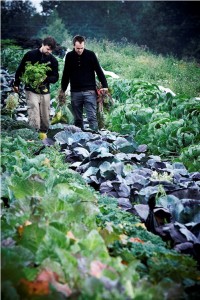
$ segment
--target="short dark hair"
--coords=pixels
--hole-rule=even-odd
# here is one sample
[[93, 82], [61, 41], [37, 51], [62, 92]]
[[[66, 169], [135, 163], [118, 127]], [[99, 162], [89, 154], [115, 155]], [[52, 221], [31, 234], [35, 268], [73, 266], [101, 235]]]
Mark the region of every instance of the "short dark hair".
[[56, 42], [54, 38], [50, 36], [49, 36], [45, 38], [44, 37], [43, 44], [45, 47], [46, 45], [50, 47], [52, 49], [50, 50], [55, 50], [56, 46]]
[[73, 44], [74, 46], [77, 41], [80, 43], [85, 42], [85, 37], [84, 37], [80, 35], [75, 35], [77, 36], [74, 36], [73, 40]]

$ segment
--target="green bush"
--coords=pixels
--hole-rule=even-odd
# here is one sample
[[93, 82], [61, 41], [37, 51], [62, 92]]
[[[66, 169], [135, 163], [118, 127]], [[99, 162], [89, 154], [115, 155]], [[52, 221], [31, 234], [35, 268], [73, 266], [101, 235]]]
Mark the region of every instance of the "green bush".
[[19, 48], [15, 49], [9, 47], [2, 50], [1, 55], [1, 64], [3, 67], [8, 69], [9, 73], [13, 73], [17, 71], [16, 70], [20, 62], [24, 55], [28, 50], [24, 50]]
[[97, 54], [102, 66], [105, 70], [114, 72], [123, 79], [133, 80], [134, 79], [138, 79], [146, 81], [150, 81], [150, 83], [155, 83], [171, 89], [175, 94], [184, 95], [188, 97], [200, 97], [200, 69], [196, 61], [191, 61], [179, 60], [172, 56], [156, 55], [136, 45], [127, 43], [128, 44], [114, 43], [106, 40], [100, 41], [92, 40], [88, 40], [86, 46]]
[[9, 47], [9, 48], [14, 49], [22, 49], [21, 47], [17, 45], [16, 41], [13, 39], [2, 39], [1, 42], [1, 46], [2, 50]]

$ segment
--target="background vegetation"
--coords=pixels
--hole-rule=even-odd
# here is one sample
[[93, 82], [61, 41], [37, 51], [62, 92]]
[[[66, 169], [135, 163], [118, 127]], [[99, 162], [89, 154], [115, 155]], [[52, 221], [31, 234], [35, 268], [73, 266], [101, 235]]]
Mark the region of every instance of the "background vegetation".
[[45, 27], [49, 27], [59, 42], [63, 42], [67, 40], [67, 32], [72, 35], [78, 34], [82, 34], [89, 38], [100, 40], [105, 39], [116, 42], [129, 43], [133, 43], [150, 50], [157, 54], [172, 54], [180, 58], [186, 57], [200, 59], [200, 5], [199, 1], [55, 1], [42, 1], [41, 4], [43, 9], [41, 14], [38, 14], [30, 1], [1, 1], [2, 21], [2, 39], [13, 38], [12, 39], [41, 37], [41, 33], [45, 33]]
[[200, 83], [199, 79], [200, 73], [200, 69], [199, 65], [195, 60], [189, 61], [182, 59], [178, 59], [171, 55], [163, 56], [165, 55], [157, 55], [136, 45], [129, 43], [124, 45], [121, 43], [115, 43], [105, 40], [98, 42], [95, 40], [89, 40], [87, 44], [88, 48], [95, 51], [104, 69], [114, 72], [122, 78], [125, 79], [140, 79], [150, 81], [164, 86], [170, 88], [173, 92], [186, 95], [190, 97], [200, 96]]

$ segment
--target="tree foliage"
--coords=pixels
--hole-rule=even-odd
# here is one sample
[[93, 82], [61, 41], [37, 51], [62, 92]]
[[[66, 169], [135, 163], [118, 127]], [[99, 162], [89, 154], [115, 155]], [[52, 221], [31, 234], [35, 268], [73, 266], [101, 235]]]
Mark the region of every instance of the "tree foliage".
[[[158, 53], [168, 54], [171, 53], [179, 56], [192, 54], [197, 57], [200, 57], [200, 30], [200, 21], [199, 17], [200, 11], [200, 5], [198, 2], [180, 1], [178, 2], [170, 1], [90, 1], [42, 1], [43, 13], [47, 15], [56, 8], [68, 31], [73, 35], [80, 33], [90, 38], [102, 39], [102, 38], [120, 42], [126, 41], [144, 46]], [[87, 17], [83, 12], [87, 12]]]
[[46, 26], [41, 28], [41, 29], [38, 34], [38, 37], [43, 39], [44, 37], [49, 36], [53, 34], [56, 39], [57, 43], [62, 44], [69, 36], [69, 34], [62, 20], [59, 16], [56, 10], [53, 13], [46, 17]]
[[[103, 39], [107, 39], [116, 42], [129, 42], [144, 46], [157, 53], [166, 54], [174, 54], [180, 57], [185, 56], [200, 58], [200, 2], [196, 1], [59, 1], [42, 1], [41, 4], [43, 9], [41, 15], [38, 15], [29, 1], [2, 1], [2, 38], [12, 38], [18, 36], [25, 36], [32, 37], [40, 31], [45, 32], [51, 30], [51, 34], [56, 36], [58, 31], [62, 26], [63, 34], [59, 34], [59, 39], [65, 40], [65, 29], [70, 35], [80, 34], [84, 35], [88, 38]], [[50, 19], [50, 17], [59, 19], [53, 21], [54, 27]], [[59, 16], [54, 16], [56, 11]]]
[[35, 8], [29, 0], [27, 1], [8, 1], [2, 0], [4, 1], [1, 1], [2, 33], [2, 38], [4, 39], [6, 38], [13, 39], [24, 36], [22, 37], [30, 38], [34, 36], [38, 30], [41, 24], [42, 18], [41, 16], [36, 13], [36, 9]]

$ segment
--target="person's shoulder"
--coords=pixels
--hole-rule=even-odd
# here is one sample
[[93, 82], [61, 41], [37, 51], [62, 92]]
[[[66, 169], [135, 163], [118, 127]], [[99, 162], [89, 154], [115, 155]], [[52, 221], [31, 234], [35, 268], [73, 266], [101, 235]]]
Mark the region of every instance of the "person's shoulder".
[[84, 49], [85, 53], [89, 55], [93, 55], [91, 56], [95, 55], [94, 51], [88, 49]]
[[38, 49], [33, 49], [28, 51], [27, 53], [30, 54], [34, 54], [38, 53], [39, 49], [37, 48]]
[[76, 54], [77, 53], [73, 50], [75, 49], [72, 50], [67, 52], [66, 55], [67, 56], [72, 56]]
[[51, 60], [51, 61], [58, 62], [57, 58], [52, 54], [49, 55], [49, 56]]
[[31, 49], [33, 50], [29, 50], [24, 54], [26, 55], [30, 55], [36, 53], [37, 50], [35, 49]]
[[97, 58], [95, 52], [91, 50], [87, 49], [84, 49], [85, 55], [87, 57], [91, 59], [96, 59]]
[[25, 55], [28, 57], [33, 58], [33, 57], [37, 57], [40, 53], [39, 49], [38, 48], [36, 49], [29, 50], [28, 53], [27, 51]]
[[25, 59], [31, 59], [36, 55], [37, 51], [37, 49], [32, 49], [34, 50], [30, 50], [25, 53], [24, 56]]
[[73, 50], [69, 51], [67, 51], [65, 55], [64, 60], [73, 58], [75, 55], [75, 51]]

